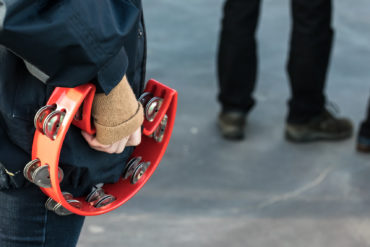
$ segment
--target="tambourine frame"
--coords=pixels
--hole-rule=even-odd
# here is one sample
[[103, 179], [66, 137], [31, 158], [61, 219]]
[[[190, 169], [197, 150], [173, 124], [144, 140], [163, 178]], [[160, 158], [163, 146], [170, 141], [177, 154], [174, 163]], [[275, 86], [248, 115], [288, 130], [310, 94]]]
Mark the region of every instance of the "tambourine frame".
[[[140, 179], [133, 185], [129, 179], [120, 178], [119, 182], [112, 184], [105, 184], [103, 187], [105, 193], [115, 196], [116, 200], [108, 205], [98, 208], [87, 202], [84, 197], [74, 198], [81, 202], [81, 208], [76, 208], [68, 204], [62, 193], [59, 183], [58, 176], [59, 159], [62, 146], [67, 132], [71, 124], [76, 126], [90, 134], [94, 134], [95, 130], [91, 121], [91, 110], [93, 98], [95, 94], [95, 86], [92, 84], [86, 84], [73, 88], [56, 88], [49, 99], [46, 105], [55, 105], [57, 110], [66, 112], [64, 118], [58, 129], [58, 133], [52, 139], [43, 134], [39, 129], [36, 129], [32, 148], [32, 159], [39, 159], [42, 165], [49, 165], [51, 188], [40, 188], [43, 192], [65, 208], [71, 212], [79, 215], [90, 216], [103, 214], [113, 210], [122, 205], [134, 196], [142, 187], [154, 172], [163, 156], [169, 142], [174, 124], [177, 105], [177, 92], [170, 88], [154, 80], [148, 80], [146, 87], [145, 92], [150, 92], [155, 97], [159, 97], [163, 99], [162, 104], [153, 121], [144, 120], [141, 144], [135, 148], [132, 157], [141, 156], [143, 161], [150, 162], [150, 165]], [[158, 126], [165, 115], [169, 118], [162, 142], [156, 142], [151, 136]], [[80, 108], [82, 104], [82, 115], [77, 120], [75, 117]]]

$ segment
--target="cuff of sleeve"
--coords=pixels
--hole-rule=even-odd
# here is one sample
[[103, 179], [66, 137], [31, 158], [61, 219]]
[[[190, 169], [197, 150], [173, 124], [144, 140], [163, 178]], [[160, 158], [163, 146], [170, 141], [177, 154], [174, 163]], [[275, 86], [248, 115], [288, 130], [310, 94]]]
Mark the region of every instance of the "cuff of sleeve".
[[107, 96], [111, 90], [118, 84], [126, 73], [128, 65], [128, 58], [126, 52], [124, 48], [122, 48], [118, 54], [117, 54], [101, 68], [97, 75], [97, 82], [100, 87]]
[[130, 135], [142, 125], [144, 118], [143, 108], [141, 104], [139, 102], [138, 104], [138, 108], [135, 114], [128, 120], [118, 125], [114, 126], [105, 126], [98, 123], [96, 121], [94, 122], [96, 130], [97, 136], [96, 134], [96, 139], [101, 143], [105, 145], [109, 145], [114, 143]]

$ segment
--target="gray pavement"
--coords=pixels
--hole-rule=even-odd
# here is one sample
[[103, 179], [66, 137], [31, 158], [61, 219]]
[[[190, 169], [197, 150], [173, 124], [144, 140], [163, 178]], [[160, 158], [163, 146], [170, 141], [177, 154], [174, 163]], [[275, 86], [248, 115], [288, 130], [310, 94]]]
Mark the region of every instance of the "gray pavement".
[[[148, 75], [178, 90], [179, 103], [175, 129], [168, 149], [159, 167], [150, 180], [136, 196], [120, 208], [106, 215], [87, 218], [78, 247], [124, 246], [129, 247], [221, 247], [225, 246], [298, 247], [319, 247], [324, 246], [349, 247], [370, 246], [370, 155], [357, 154], [354, 149], [355, 138], [340, 142], [325, 142], [297, 145], [286, 142], [282, 136], [289, 92], [285, 69], [290, 24], [289, 15], [289, 0], [265, 0], [258, 33], [260, 61], [258, 87], [255, 94], [259, 102], [249, 117], [245, 140], [237, 143], [225, 141], [219, 136], [215, 122], [219, 107], [216, 101], [217, 90], [215, 60], [222, 4], [222, 0], [144, 0], [148, 37]], [[370, 88], [370, 2], [366, 0], [336, 0], [334, 20], [336, 36], [331, 65], [328, 77], [327, 93], [330, 99], [338, 105], [342, 115], [348, 116], [358, 125], [364, 115]]]

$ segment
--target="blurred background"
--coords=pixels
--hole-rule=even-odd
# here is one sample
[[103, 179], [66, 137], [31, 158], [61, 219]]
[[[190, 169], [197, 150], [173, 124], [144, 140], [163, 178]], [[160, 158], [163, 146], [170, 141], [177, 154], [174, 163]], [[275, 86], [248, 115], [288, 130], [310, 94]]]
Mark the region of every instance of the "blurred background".
[[[249, 116], [245, 141], [231, 142], [222, 139], [217, 129], [216, 120], [219, 108], [216, 98], [217, 92], [216, 69], [215, 63], [223, 0], [143, 0], [148, 39], [147, 79], [154, 78], [176, 89], [179, 95], [178, 109], [175, 127], [170, 144], [160, 165], [150, 180], [136, 196], [120, 208], [103, 216], [88, 217], [79, 242], [79, 247], [123, 247], [203, 247], [244, 246], [305, 247], [328, 246], [345, 247], [370, 246], [370, 156], [355, 152], [355, 137], [341, 142], [322, 142], [307, 144], [292, 144], [285, 141], [283, 134], [289, 91], [285, 67], [290, 27], [290, 9], [288, 0], [264, 0], [258, 29], [259, 53], [259, 73], [256, 93], [257, 105]], [[334, 26], [336, 33], [326, 91], [329, 99], [339, 106], [341, 115], [350, 117], [355, 124], [357, 133], [359, 122], [364, 118], [370, 91], [370, 2], [366, 0], [334, 0]]]

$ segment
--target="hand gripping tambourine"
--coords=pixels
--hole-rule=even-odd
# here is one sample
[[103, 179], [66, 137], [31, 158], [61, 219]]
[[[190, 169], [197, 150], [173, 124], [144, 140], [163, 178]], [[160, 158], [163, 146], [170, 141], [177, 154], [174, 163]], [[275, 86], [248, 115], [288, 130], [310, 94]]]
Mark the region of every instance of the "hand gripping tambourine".
[[63, 172], [59, 165], [59, 158], [64, 139], [71, 123], [90, 134], [94, 134], [95, 130], [91, 122], [91, 109], [96, 87], [91, 84], [82, 85], [75, 88], [56, 88], [49, 99], [46, 106], [42, 107], [37, 113], [34, 120], [36, 130], [34, 137], [32, 149], [32, 160], [24, 167], [24, 177], [38, 186], [49, 198], [44, 206], [60, 215], [67, 215], [73, 213], [88, 216], [103, 214], [117, 208], [126, 202], [138, 192], [151, 176], [158, 165], [164, 153], [169, 142], [175, 119], [177, 103], [177, 92], [170, 88], [154, 80], [149, 80], [144, 92], [139, 99], [144, 108], [145, 118], [143, 125], [142, 138], [141, 144], [136, 147], [119, 181], [113, 184], [99, 184], [93, 187], [90, 194], [85, 197], [74, 198], [72, 194], [66, 191], [62, 192], [59, 184], [63, 178]]

